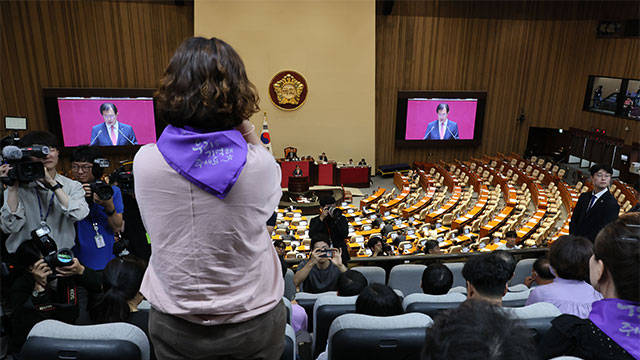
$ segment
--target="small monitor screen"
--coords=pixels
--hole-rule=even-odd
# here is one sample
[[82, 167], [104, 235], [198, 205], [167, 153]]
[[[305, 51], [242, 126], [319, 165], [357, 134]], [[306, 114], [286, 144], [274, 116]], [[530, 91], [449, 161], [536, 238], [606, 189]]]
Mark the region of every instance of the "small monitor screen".
[[153, 99], [149, 97], [121, 98], [91, 97], [87, 98], [79, 97], [61, 97], [57, 99], [63, 138], [64, 147], [72, 147], [80, 145], [116, 146], [129, 145], [140, 145], [157, 142], [154, 112]]

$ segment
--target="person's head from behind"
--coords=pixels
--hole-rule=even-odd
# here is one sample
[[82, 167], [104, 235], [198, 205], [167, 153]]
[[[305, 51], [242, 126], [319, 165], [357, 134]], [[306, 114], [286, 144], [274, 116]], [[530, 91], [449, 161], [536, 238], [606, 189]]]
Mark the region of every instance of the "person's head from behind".
[[42, 162], [47, 171], [55, 171], [59, 158], [58, 141], [57, 137], [53, 133], [46, 131], [31, 131], [23, 136], [19, 144], [24, 147], [30, 147], [36, 145], [46, 146], [49, 147], [49, 153], [45, 158], [35, 157], [30, 157], [31, 161], [37, 161]]
[[604, 164], [595, 164], [590, 168], [591, 180], [594, 187], [594, 192], [596, 193], [604, 189], [609, 187], [611, 179], [613, 172], [612, 168], [608, 165]]
[[211, 131], [229, 130], [239, 125], [259, 110], [258, 105], [259, 100], [256, 88], [248, 79], [243, 61], [234, 49], [228, 43], [216, 38], [191, 37], [187, 39], [178, 47], [162, 77], [155, 96], [159, 117], [177, 128], [186, 126]]
[[[96, 180], [94, 172], [97, 172], [99, 177], [102, 169], [97, 166], [99, 165], [94, 165], [94, 160], [101, 157], [98, 147], [82, 145], [84, 146], [79, 146], [73, 149], [71, 157], [71, 168], [74, 178], [81, 183], [88, 183]], [[97, 171], [93, 171], [96, 166]]]
[[497, 250], [493, 252], [493, 254], [504, 261], [507, 265], [509, 269], [510, 273], [510, 279], [514, 276], [517, 263], [513, 255], [506, 251], [502, 250]]
[[436, 111], [437, 115], [440, 122], [442, 122], [446, 121], [448, 116], [449, 110], [449, 105], [445, 103], [441, 103], [437, 106]]
[[[322, 233], [317, 233], [312, 237], [310, 245], [312, 251], [319, 249], [322, 250], [326, 250], [330, 249], [330, 242], [329, 238], [326, 234]], [[332, 260], [328, 257], [321, 256], [317, 258], [319, 264], [324, 265]]]
[[358, 271], [352, 270], [348, 270], [345, 272], [341, 273], [338, 279], [337, 290], [337, 296], [354, 296], [359, 295], [364, 288], [368, 285], [367, 279], [365, 278], [363, 274]]
[[273, 242], [276, 252], [280, 257], [284, 256], [285, 254], [286, 245], [283, 240], [278, 239]]
[[438, 241], [434, 240], [429, 240], [425, 242], [424, 252], [427, 254], [441, 254], [442, 250], [440, 249]]
[[558, 277], [569, 280], [589, 281], [589, 260], [593, 253], [593, 245], [590, 240], [577, 236], [567, 235], [562, 236], [552, 243], [549, 252], [549, 257], [550, 265]]
[[483, 301], [467, 300], [457, 308], [447, 311], [445, 315], [436, 317], [433, 325], [427, 328], [424, 347], [421, 360], [477, 359], [482, 360], [521, 360], [538, 359], [533, 337], [527, 328], [496, 305]]
[[104, 120], [107, 127], [108, 127], [112, 126], [117, 122], [118, 110], [115, 104], [111, 103], [103, 103], [100, 107], [100, 113]]
[[359, 295], [356, 301], [356, 313], [373, 316], [393, 316], [403, 314], [402, 303], [400, 297], [388, 286], [383, 284], [373, 283], [362, 290]]
[[607, 298], [616, 298], [637, 303], [640, 301], [640, 213], [629, 213], [621, 216], [601, 230], [595, 240], [594, 253], [589, 262], [590, 278], [591, 284]]
[[421, 285], [423, 292], [430, 295], [443, 295], [448, 293], [452, 286], [453, 282], [453, 273], [448, 267], [442, 264], [431, 264], [423, 271]]
[[470, 257], [463, 267], [462, 274], [467, 283], [467, 298], [484, 300], [498, 304], [502, 304], [502, 297], [507, 293], [507, 283], [511, 277], [511, 269], [507, 263], [493, 253], [487, 253]]
[[549, 258], [545, 257], [539, 257], [534, 263], [532, 269], [532, 275], [538, 286], [539, 285], [543, 285], [551, 283], [556, 278], [551, 271]]
[[511, 230], [505, 233], [505, 237], [506, 245], [508, 248], [514, 248], [516, 245], [517, 238], [517, 234], [515, 231]]
[[129, 259], [115, 258], [109, 262], [102, 273], [103, 293], [102, 297], [90, 311], [89, 313], [92, 320], [97, 323], [122, 322], [126, 320], [133, 309], [135, 309], [143, 298], [139, 291], [145, 271], [142, 263]]

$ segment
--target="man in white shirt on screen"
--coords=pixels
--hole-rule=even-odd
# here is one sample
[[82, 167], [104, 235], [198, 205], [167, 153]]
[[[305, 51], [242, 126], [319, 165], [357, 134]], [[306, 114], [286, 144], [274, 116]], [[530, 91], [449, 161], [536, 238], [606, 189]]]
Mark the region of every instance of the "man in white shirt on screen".
[[105, 122], [94, 126], [93, 126], [89, 145], [107, 146], [124, 145], [137, 145], [138, 143], [134, 132], [132, 126], [119, 122], [117, 118], [118, 114], [117, 107], [112, 103], [103, 103], [100, 107], [100, 112]]
[[433, 121], [428, 124], [423, 140], [459, 140], [459, 135], [457, 123], [448, 119], [449, 107], [447, 103], [440, 103], [436, 109], [438, 119]]

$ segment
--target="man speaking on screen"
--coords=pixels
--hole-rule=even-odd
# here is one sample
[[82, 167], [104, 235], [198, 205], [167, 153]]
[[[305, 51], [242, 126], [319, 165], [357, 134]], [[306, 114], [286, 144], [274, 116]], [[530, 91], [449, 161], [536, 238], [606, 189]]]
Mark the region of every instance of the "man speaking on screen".
[[89, 145], [107, 146], [124, 145], [137, 145], [138, 143], [134, 132], [132, 126], [122, 123], [118, 121], [118, 110], [114, 103], [103, 103], [100, 107], [100, 112], [104, 120], [103, 123], [93, 126], [91, 134], [91, 140]]
[[448, 119], [449, 107], [447, 103], [440, 103], [436, 109], [438, 119], [433, 121], [428, 124], [423, 140], [458, 140], [459, 136], [457, 123]]

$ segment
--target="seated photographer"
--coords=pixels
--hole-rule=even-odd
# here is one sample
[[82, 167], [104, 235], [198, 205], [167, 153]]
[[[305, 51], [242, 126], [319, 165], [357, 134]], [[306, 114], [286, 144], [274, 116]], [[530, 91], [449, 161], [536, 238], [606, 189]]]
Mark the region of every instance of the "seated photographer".
[[21, 266], [26, 269], [26, 273], [16, 279], [9, 293], [9, 300], [13, 310], [12, 320], [13, 330], [10, 342], [11, 351], [18, 352], [24, 343], [29, 332], [36, 323], [46, 319], [53, 319], [73, 324], [78, 317], [80, 309], [81, 300], [79, 296], [78, 287], [82, 286], [90, 293], [98, 294], [101, 290], [100, 278], [98, 274], [88, 267], [83, 266], [67, 248], [43, 256], [36, 240], [26, 240], [16, 249], [16, 256]]
[[[18, 170], [18, 164], [5, 164], [0, 166], [0, 177], [12, 179], [12, 173], [17, 173], [17, 179], [5, 189], [3, 206], [0, 211], [0, 230], [10, 234], [6, 242], [6, 248], [9, 253], [14, 253], [23, 240], [31, 238], [31, 232], [37, 230], [48, 232], [59, 248], [70, 248], [74, 245], [75, 235], [74, 223], [86, 217], [90, 211], [84, 197], [85, 193], [80, 183], [58, 174], [56, 170], [59, 154], [57, 138], [53, 134], [43, 131], [34, 131], [25, 135], [19, 144], [24, 147], [31, 147], [35, 145], [49, 146], [49, 154], [39, 153], [29, 157], [32, 162], [41, 162], [44, 167], [44, 176], [39, 179], [23, 178], [19, 171], [10, 171], [11, 169]], [[15, 147], [16, 152], [21, 156], [19, 148]]]
[[348, 223], [347, 219], [343, 216], [341, 210], [335, 207], [336, 201], [330, 196], [324, 196], [319, 199], [320, 207], [320, 216], [311, 219], [309, 226], [309, 234], [313, 239], [315, 234], [325, 234], [328, 238], [328, 244], [332, 247], [341, 250], [342, 255], [342, 263], [347, 264], [350, 259], [348, 246], [345, 241], [349, 234]]
[[329, 247], [329, 241], [325, 234], [316, 234], [311, 241], [311, 250], [309, 259], [301, 261], [298, 266], [298, 269], [293, 278], [296, 287], [303, 283], [303, 291], [310, 293], [320, 293], [330, 291], [336, 291], [339, 277], [341, 273], [346, 271], [347, 267], [342, 263], [341, 250]]
[[100, 181], [103, 169], [95, 160], [102, 158], [97, 147], [79, 146], [73, 150], [71, 158], [71, 167], [74, 178], [82, 183], [87, 203], [89, 204], [89, 215], [76, 223], [77, 233], [76, 244], [73, 249], [74, 253], [80, 261], [95, 270], [102, 270], [114, 258], [113, 247], [115, 240], [114, 233], [120, 231], [123, 225], [123, 205], [122, 196], [119, 188]]

